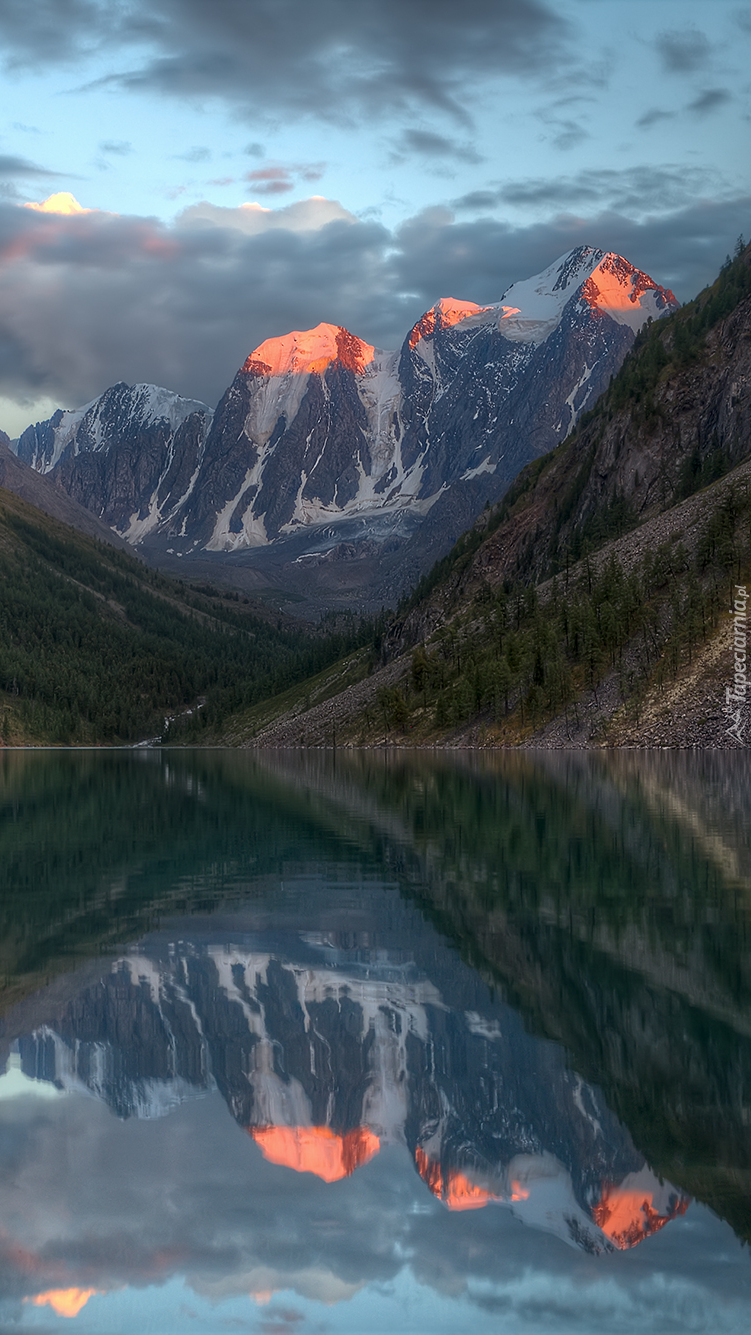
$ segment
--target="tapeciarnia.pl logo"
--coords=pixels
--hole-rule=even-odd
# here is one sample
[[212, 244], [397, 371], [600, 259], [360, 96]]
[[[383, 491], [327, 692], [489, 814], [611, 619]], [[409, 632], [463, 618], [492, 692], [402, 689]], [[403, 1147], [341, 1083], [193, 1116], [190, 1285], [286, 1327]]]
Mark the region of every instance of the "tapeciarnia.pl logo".
[[742, 710], [748, 698], [747, 655], [747, 606], [748, 596], [745, 586], [737, 585], [735, 589], [735, 597], [730, 613], [733, 623], [733, 685], [726, 687], [724, 711], [730, 723], [725, 732], [739, 743], [745, 745], [744, 733], [746, 725], [742, 715]]

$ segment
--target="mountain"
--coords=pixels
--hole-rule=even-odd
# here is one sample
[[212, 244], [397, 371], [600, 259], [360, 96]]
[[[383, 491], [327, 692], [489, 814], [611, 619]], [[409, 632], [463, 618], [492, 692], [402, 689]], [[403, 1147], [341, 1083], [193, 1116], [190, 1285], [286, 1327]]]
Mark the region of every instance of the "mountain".
[[26, 429], [15, 445], [18, 458], [39, 473], [52, 475], [57, 487], [100, 518], [130, 543], [137, 543], [153, 524], [167, 498], [185, 500], [195, 482], [211, 412], [205, 405], [182, 398], [156, 386], [141, 384], [132, 387], [119, 383], [83, 407], [73, 411], [57, 410], [51, 419]]
[[[495, 1006], [491, 1015], [451, 1006], [450, 998], [401, 951], [395, 957], [304, 933], [281, 953], [263, 939], [231, 947], [220, 939], [148, 942], [117, 960], [17, 1042], [18, 1061], [2, 1079], [50, 1082], [60, 1090], [92, 1093], [122, 1118], [163, 1117], [184, 1101], [218, 1089], [234, 1117], [272, 1164], [331, 1183], [351, 1175], [388, 1145], [404, 1145], [427, 1189], [451, 1211], [503, 1205], [528, 1225], [554, 1233], [573, 1246], [595, 1254], [632, 1247], [685, 1211], [690, 1198], [654, 1176], [597, 1090], [568, 1069], [561, 1049], [529, 1036], [510, 1007]], [[479, 983], [471, 1000], [481, 1007], [487, 990]]]
[[742, 615], [751, 576], [751, 247], [746, 247], [693, 302], [642, 331], [612, 383], [561, 445], [523, 469], [497, 507], [487, 510], [422, 581], [392, 621], [382, 643], [382, 669], [337, 698], [322, 693], [312, 709], [264, 706], [264, 718], [235, 719], [226, 734], [241, 745], [252, 728], [253, 745], [288, 745], [303, 736], [308, 745], [383, 743], [385, 737], [402, 744], [686, 745], [743, 746], [751, 735], [751, 714], [745, 693], [727, 698], [735, 673], [729, 613]]
[[397, 351], [384, 352], [331, 323], [266, 340], [250, 354], [214, 412], [151, 386], [116, 386], [87, 406], [27, 429], [17, 443], [18, 456], [108, 523], [157, 563], [208, 560], [238, 581], [249, 564], [297, 592], [319, 584], [322, 602], [349, 601], [355, 589], [375, 606], [399, 593], [456, 539], [488, 501], [496, 501], [524, 465], [555, 447], [608, 384], [643, 325], [677, 308], [674, 296], [618, 255], [580, 246], [534, 278], [512, 285], [499, 302], [486, 306], [443, 298], [420, 318]]

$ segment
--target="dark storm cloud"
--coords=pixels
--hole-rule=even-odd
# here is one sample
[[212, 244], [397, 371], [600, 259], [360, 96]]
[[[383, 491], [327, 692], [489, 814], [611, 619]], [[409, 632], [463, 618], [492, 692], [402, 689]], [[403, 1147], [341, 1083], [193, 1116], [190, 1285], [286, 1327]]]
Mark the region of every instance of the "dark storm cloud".
[[[219, 96], [241, 108], [274, 115], [281, 109], [340, 121], [362, 113], [384, 115], [418, 105], [441, 109], [466, 120], [464, 102], [467, 85], [483, 77], [547, 75], [562, 57], [569, 25], [542, 0], [467, 0], [458, 8], [453, 0], [391, 0], [354, 4], [349, 0], [321, 0], [314, 6], [292, 0], [212, 0], [137, 0], [126, 8], [92, 0], [45, 0], [30, 8], [25, 0], [0, 0], [0, 33], [10, 61], [64, 61], [87, 49], [105, 52], [112, 68], [106, 78], [124, 87], [148, 88], [183, 97]], [[140, 45], [138, 59], [123, 52], [125, 43]]]
[[[426, 210], [393, 233], [375, 221], [356, 220], [330, 201], [315, 199], [276, 209], [195, 206], [169, 227], [153, 219], [98, 214], [58, 217], [0, 204], [0, 392], [20, 399], [43, 390], [68, 408], [81, 404], [118, 380], [155, 382], [214, 405], [249, 352], [266, 338], [327, 321], [344, 325], [378, 347], [397, 347], [414, 320], [442, 294], [484, 303], [498, 299], [512, 282], [540, 271], [561, 254], [584, 242], [619, 252], [686, 300], [713, 279], [739, 232], [749, 233], [751, 198], [689, 202], [638, 222], [593, 193], [590, 208], [566, 212], [566, 186], [559, 186], [557, 217], [523, 227], [490, 217], [458, 222], [448, 210]], [[529, 196], [544, 187], [531, 182], [524, 188]]]
[[711, 57], [711, 47], [705, 33], [693, 28], [664, 31], [658, 35], [656, 46], [665, 70], [671, 73], [692, 73], [703, 69], [709, 64]]
[[[115, 380], [156, 382], [214, 403], [249, 352], [266, 337], [330, 320], [360, 330], [365, 324], [376, 342], [395, 339], [407, 327], [416, 305], [395, 293], [386, 256], [392, 236], [377, 224], [333, 220], [322, 226], [278, 226], [278, 216], [214, 209], [204, 224], [166, 226], [154, 220], [91, 214], [66, 219], [0, 205], [0, 386], [18, 391], [43, 383], [66, 404], [83, 402]], [[325, 202], [315, 207], [325, 218]]]

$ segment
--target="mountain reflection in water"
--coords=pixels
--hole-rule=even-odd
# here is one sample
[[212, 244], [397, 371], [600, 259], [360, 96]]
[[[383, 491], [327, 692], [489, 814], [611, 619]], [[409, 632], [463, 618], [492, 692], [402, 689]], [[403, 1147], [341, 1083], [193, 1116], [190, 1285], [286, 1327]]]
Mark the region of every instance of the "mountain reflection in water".
[[549, 1307], [550, 1328], [600, 1329], [605, 1282], [610, 1285], [608, 1329], [661, 1328], [672, 1310], [658, 1277], [692, 1316], [687, 1328], [732, 1330], [749, 1293], [748, 1261], [721, 1218], [749, 1237], [749, 843], [745, 829], [751, 774], [744, 757], [507, 757], [476, 764], [374, 756], [245, 756], [191, 753], [19, 756], [0, 759], [0, 848], [8, 875], [2, 903], [5, 1007], [0, 1023], [0, 1286], [9, 1320], [37, 1326], [46, 1312], [112, 1332], [146, 1319], [177, 1331], [186, 1283], [199, 1306], [196, 1329], [214, 1330], [212, 1311], [235, 1322], [240, 1299], [298, 1302], [293, 1329], [317, 1329], [320, 1301], [341, 1307], [343, 1329], [447, 1330], [516, 1328]]

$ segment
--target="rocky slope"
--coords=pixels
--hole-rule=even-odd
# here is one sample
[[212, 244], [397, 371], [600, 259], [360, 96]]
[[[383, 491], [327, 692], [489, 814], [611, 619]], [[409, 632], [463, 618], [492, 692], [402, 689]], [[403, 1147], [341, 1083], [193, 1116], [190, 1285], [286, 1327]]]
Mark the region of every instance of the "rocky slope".
[[18, 441], [18, 456], [39, 471], [52, 474], [57, 485], [158, 561], [177, 564], [186, 558], [212, 560], [238, 579], [248, 562], [294, 589], [320, 584], [330, 601], [350, 597], [355, 588], [375, 606], [403, 590], [529, 462], [552, 449], [608, 384], [643, 324], [676, 309], [675, 297], [619, 256], [580, 246], [534, 278], [514, 284], [499, 302], [486, 306], [443, 298], [417, 322], [398, 351], [382, 352], [342, 328], [328, 324], [267, 340], [250, 354], [212, 416], [208, 409], [150, 386], [115, 386], [90, 405], [29, 428]]

